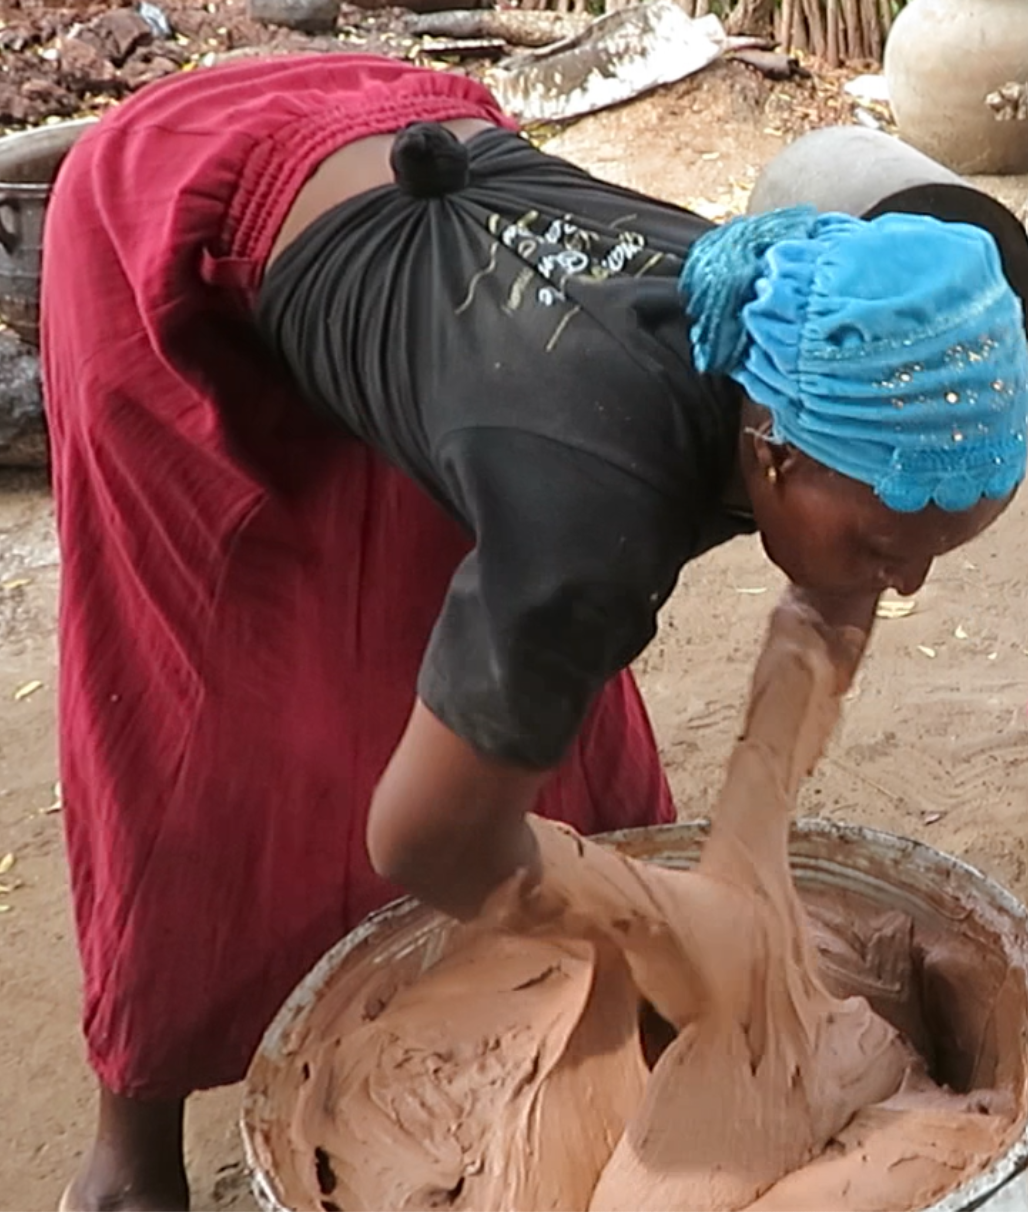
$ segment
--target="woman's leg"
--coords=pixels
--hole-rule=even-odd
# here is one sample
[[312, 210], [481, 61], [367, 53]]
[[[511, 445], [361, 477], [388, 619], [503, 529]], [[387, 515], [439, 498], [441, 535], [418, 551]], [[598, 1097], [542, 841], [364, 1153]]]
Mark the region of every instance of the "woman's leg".
[[[151, 695], [170, 656], [154, 632], [139, 650], [128, 641], [129, 623], [110, 618], [114, 574], [97, 582], [105, 598], [82, 613], [66, 598], [64, 625], [63, 755], [71, 860], [87, 985], [86, 1033], [102, 1089], [96, 1144], [73, 1186], [79, 1209], [186, 1206], [181, 1150], [181, 1103], [190, 1090], [238, 1081], [278, 1005], [325, 950], [366, 915], [398, 893], [373, 875], [363, 839], [368, 802], [410, 710], [419, 662], [451, 572], [467, 548], [463, 535], [410, 483], [356, 443], [341, 443], [306, 497], [283, 510], [266, 503], [225, 547], [233, 553], [214, 579], [219, 591], [202, 650], [190, 662], [203, 676], [199, 698], [173, 707], [186, 751], [156, 779], [131, 757], [130, 738], [141, 744], [160, 734], [162, 694], [120, 717], [117, 705], [139, 671]], [[627, 673], [604, 690], [564, 765], [544, 793], [541, 810], [586, 832], [655, 823], [672, 817], [669, 797], [641, 700]], [[111, 631], [126, 634], [113, 668], [95, 659]], [[64, 593], [89, 595], [83, 566], [71, 559]], [[90, 511], [84, 498], [70, 515], [80, 539]], [[106, 547], [88, 542], [90, 579]], [[138, 633], [147, 613], [139, 601], [133, 630]], [[179, 613], [169, 608], [162, 630], [171, 628]]]
[[120, 1096], [100, 1083], [96, 1140], [62, 1199], [61, 1212], [185, 1212], [189, 1207], [189, 1193], [184, 1164], [182, 1143], [184, 1100], [162, 1101], [137, 1100]]

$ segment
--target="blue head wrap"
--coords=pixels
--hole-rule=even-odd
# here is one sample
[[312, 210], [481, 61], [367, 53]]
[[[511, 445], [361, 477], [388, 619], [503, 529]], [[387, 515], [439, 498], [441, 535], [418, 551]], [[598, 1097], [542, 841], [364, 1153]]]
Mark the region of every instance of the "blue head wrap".
[[773, 416], [772, 440], [790, 443], [822, 464], [871, 486], [887, 507], [913, 512], [934, 503], [946, 510], [965, 510], [983, 498], [1005, 498], [1025, 478], [1028, 419], [1028, 349], [1022, 305], [1004, 276], [996, 243], [984, 229], [911, 214], [885, 214], [871, 221], [801, 207], [738, 219], [705, 235], [691, 249], [679, 280], [689, 315], [695, 365], [703, 372], [729, 374]]

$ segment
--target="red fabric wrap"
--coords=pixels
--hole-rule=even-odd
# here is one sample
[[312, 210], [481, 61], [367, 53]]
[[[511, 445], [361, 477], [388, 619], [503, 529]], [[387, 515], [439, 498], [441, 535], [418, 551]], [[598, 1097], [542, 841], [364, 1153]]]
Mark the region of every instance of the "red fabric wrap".
[[[277, 1006], [320, 955], [370, 911], [396, 894], [370, 871], [363, 839], [368, 800], [409, 715], [420, 658], [452, 571], [467, 549], [467, 536], [428, 499], [364, 445], [324, 429], [257, 342], [247, 308], [272, 241], [299, 187], [323, 158], [347, 142], [421, 120], [478, 117], [509, 125], [486, 90], [471, 81], [383, 60], [341, 54], [247, 62], [179, 77], [143, 90], [85, 136], [62, 167], [48, 215], [44, 273], [43, 349], [62, 557], [60, 747], [68, 848], [85, 983], [85, 1026], [92, 1063], [105, 1084], [123, 1094], [164, 1099], [239, 1079]], [[641, 700], [627, 674], [609, 686], [544, 800], [543, 811], [589, 832], [671, 819], [672, 807]]]

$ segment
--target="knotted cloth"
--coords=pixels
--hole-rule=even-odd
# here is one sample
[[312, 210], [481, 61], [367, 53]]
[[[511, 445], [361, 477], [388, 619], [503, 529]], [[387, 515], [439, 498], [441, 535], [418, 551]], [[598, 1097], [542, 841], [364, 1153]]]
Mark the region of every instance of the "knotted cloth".
[[705, 235], [693, 247], [681, 273], [680, 286], [689, 316], [694, 359], [699, 371], [731, 375], [772, 416], [771, 440], [791, 444], [828, 467], [871, 486], [887, 507], [907, 513], [933, 503], [949, 511], [967, 510], [982, 499], [1004, 499], [1025, 478], [1028, 417], [1028, 344], [1022, 305], [1003, 274], [997, 244], [984, 229], [918, 215], [888, 213], [870, 221], [798, 207], [735, 220]]

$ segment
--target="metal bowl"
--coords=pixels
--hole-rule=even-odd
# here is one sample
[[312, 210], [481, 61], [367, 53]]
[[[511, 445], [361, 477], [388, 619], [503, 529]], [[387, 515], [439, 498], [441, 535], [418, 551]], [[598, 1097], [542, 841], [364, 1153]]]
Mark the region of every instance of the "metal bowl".
[[[843, 890], [867, 905], [868, 913], [899, 909], [925, 930], [957, 932], [1002, 958], [1015, 972], [1028, 1000], [1028, 912], [1014, 897], [969, 865], [910, 839], [812, 818], [794, 823], [790, 845], [791, 865], [801, 898], [809, 900], [825, 890]], [[277, 1149], [271, 1124], [294, 1102], [303, 1078], [293, 1060], [294, 1046], [331, 989], [337, 1004], [349, 985], [364, 986], [370, 971], [387, 972], [392, 985], [409, 985], [441, 957], [453, 927], [439, 915], [409, 899], [398, 901], [373, 915], [324, 956], [285, 1003], [263, 1039], [247, 1077], [241, 1119], [243, 1141], [255, 1195], [264, 1212], [298, 1212], [287, 1193], [300, 1185], [290, 1152]], [[1023, 1117], [1016, 1141], [993, 1164], [923, 1212], [1022, 1212], [1028, 1207], [1028, 1043], [1028, 1013], [1013, 1056], [1000, 1057], [1016, 1071]], [[687, 868], [695, 865], [710, 827], [704, 821], [608, 834], [602, 839], [632, 857], [672, 867]]]
[[0, 319], [20, 337], [31, 345], [38, 345], [41, 262], [45, 210], [59, 166], [68, 152], [84, 132], [97, 121], [91, 118], [53, 124], [0, 138]]

